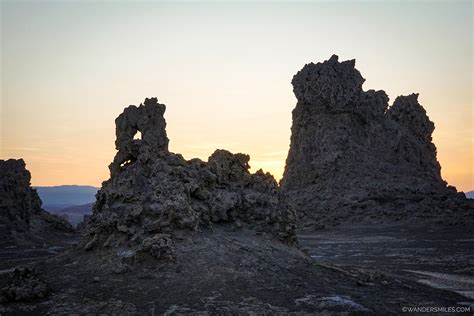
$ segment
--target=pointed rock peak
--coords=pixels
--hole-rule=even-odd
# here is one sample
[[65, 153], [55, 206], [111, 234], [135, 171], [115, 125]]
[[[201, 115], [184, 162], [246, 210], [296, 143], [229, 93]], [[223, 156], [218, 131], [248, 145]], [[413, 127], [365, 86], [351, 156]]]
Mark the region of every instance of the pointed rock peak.
[[328, 62], [332, 62], [333, 63], [338, 62], [338, 58], [340, 58], [335, 54], [333, 54], [328, 61]]

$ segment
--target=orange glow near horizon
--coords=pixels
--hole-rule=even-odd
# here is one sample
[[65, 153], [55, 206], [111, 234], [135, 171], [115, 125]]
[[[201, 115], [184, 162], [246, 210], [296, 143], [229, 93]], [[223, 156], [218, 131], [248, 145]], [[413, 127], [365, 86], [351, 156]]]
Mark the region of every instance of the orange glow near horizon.
[[252, 171], [262, 168], [280, 180], [290, 142], [291, 112], [296, 103], [290, 83], [293, 75], [306, 63], [322, 61], [337, 53], [340, 60], [356, 59], [356, 66], [366, 80], [364, 89], [385, 90], [392, 102], [400, 94], [420, 93], [419, 100], [436, 126], [433, 136], [444, 179], [462, 191], [474, 190], [474, 118], [472, 98], [472, 5], [471, 1], [445, 2], [386, 2], [222, 3], [9, 1], [1, 1], [1, 60], [0, 159], [23, 158], [32, 174], [32, 185], [84, 184], [98, 186], [109, 177], [108, 166], [115, 154], [115, 118], [130, 104], [139, 104], [147, 97], [156, 97], [168, 107], [165, 114], [171, 151], [180, 153], [187, 159], [196, 157], [205, 160], [218, 148], [250, 154]]

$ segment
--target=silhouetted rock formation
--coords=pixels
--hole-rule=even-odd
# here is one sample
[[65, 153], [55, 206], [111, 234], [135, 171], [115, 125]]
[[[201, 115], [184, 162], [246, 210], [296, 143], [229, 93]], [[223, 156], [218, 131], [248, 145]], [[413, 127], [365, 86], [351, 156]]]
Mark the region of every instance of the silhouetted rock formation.
[[399, 96], [389, 108], [387, 94], [383, 91], [363, 91], [362, 86], [364, 79], [355, 67], [355, 60], [338, 62], [338, 57], [334, 55], [323, 63], [307, 64], [292, 78], [293, 90], [299, 102], [293, 112], [291, 143], [281, 186], [291, 198], [298, 214], [303, 220], [302, 225], [317, 223], [321, 225], [331, 225], [343, 222], [429, 219], [455, 221], [464, 216], [472, 217], [473, 213], [466, 210], [465, 198], [441, 179], [440, 166], [436, 158], [436, 149], [431, 136], [434, 126], [417, 100], [418, 95]]
[[8, 160], [0, 160], [0, 237], [3, 241], [10, 242], [15, 242], [21, 240], [44, 242], [50, 241], [53, 238], [61, 237], [65, 233], [71, 233], [73, 230], [70, 224], [56, 216], [52, 215], [41, 209], [41, 201], [35, 189], [32, 189], [30, 185], [30, 173], [25, 167], [25, 162], [21, 159], [18, 160], [10, 159]]
[[[118, 171], [123, 164], [128, 163], [135, 162], [140, 154], [140, 148], [145, 147], [150, 150], [168, 152], [168, 139], [166, 133], [166, 123], [163, 116], [166, 108], [165, 105], [158, 103], [157, 98], [147, 98], [143, 104], [138, 107], [131, 105], [125, 109], [123, 113], [117, 117], [115, 121], [116, 127], [116, 138], [115, 145], [118, 152], [115, 157], [113, 162], [109, 167], [112, 176]], [[139, 131], [142, 135], [141, 139], [133, 139]]]
[[[142, 132], [142, 140], [134, 140], [132, 131], [152, 113], [163, 115], [165, 108], [154, 99], [147, 99], [132, 120], [125, 113], [117, 121], [118, 152], [111, 167], [111, 176], [98, 192], [93, 214], [84, 228], [86, 232], [80, 245], [34, 266], [37, 274], [30, 270], [16, 270], [10, 278], [0, 273], [1, 302], [0, 313], [18, 313], [64, 315], [78, 314], [137, 315], [264, 315], [354, 314], [389, 314], [403, 306], [428, 301], [438, 306], [453, 306], [462, 298], [446, 291], [430, 291], [405, 277], [399, 281], [376, 271], [363, 271], [320, 265], [300, 249], [295, 240], [295, 214], [272, 176], [259, 171], [254, 174], [249, 173], [249, 156], [217, 149], [206, 162], [197, 159], [186, 161], [182, 156], [168, 152], [164, 118], [157, 116]], [[50, 290], [54, 291], [48, 298], [37, 304], [22, 301], [43, 298]], [[156, 136], [151, 142], [148, 133]]]
[[[250, 230], [258, 234], [267, 234], [291, 245], [295, 240], [295, 216], [273, 177], [259, 170], [254, 174], [249, 173], [249, 155], [233, 154], [224, 150], [218, 150], [210, 157], [207, 163], [197, 159], [186, 161], [181, 155], [169, 153], [164, 118], [165, 106], [158, 103], [156, 98], [145, 100], [144, 105], [128, 107], [116, 120], [116, 145], [118, 152], [110, 168], [112, 177], [103, 184], [98, 194], [92, 217], [88, 226], [88, 234], [83, 243], [84, 249], [122, 249], [121, 253], [135, 263], [149, 259], [171, 261], [176, 259], [175, 242], [202, 230], [212, 229], [216, 226], [222, 226], [229, 230], [241, 229]], [[137, 131], [141, 131], [142, 139], [133, 139]]]

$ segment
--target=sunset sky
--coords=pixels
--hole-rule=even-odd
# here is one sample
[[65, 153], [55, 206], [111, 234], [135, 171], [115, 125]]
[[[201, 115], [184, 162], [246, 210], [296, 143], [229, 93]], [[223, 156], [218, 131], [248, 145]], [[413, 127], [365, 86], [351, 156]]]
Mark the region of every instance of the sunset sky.
[[0, 159], [24, 158], [31, 173], [33, 185], [86, 184], [99, 186], [109, 176], [107, 167], [114, 157], [114, 119], [127, 105], [140, 103], [147, 97], [155, 96], [168, 107], [165, 115], [171, 150], [189, 158], [198, 157], [205, 160], [217, 147], [250, 154], [252, 170], [262, 168], [281, 178], [289, 146], [291, 114], [296, 102], [290, 83], [293, 75], [307, 63], [324, 61], [335, 53], [342, 60], [355, 58], [357, 67], [365, 78], [364, 89], [385, 90], [392, 102], [399, 94], [420, 93], [419, 100], [436, 126], [434, 138], [444, 179], [461, 190], [474, 190], [474, 119], [472, 98], [473, 80], [473, 10], [471, 1], [403, 1], [325, 2], [321, 1], [291, 2], [213, 2], [65, 1], [1, 1], [1, 64]]

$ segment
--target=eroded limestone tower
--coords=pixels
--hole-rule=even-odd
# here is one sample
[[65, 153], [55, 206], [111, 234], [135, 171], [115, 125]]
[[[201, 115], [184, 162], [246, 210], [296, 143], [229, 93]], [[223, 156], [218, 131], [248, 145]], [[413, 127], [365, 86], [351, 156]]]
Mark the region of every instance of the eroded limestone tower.
[[[116, 147], [118, 151], [110, 167], [111, 173], [110, 179], [104, 182], [98, 194], [87, 235], [83, 242], [83, 248], [90, 250], [118, 250], [130, 257], [132, 262], [139, 262], [147, 259], [171, 261], [176, 260], [175, 239], [182, 240], [203, 230], [235, 230], [243, 229], [251, 231], [255, 234], [266, 234], [287, 244], [295, 243], [295, 215], [273, 177], [260, 171], [252, 175], [249, 171], [249, 156], [244, 154], [233, 154], [224, 150], [216, 150], [209, 158], [208, 163], [195, 158], [187, 162], [181, 155], [168, 152], [168, 140], [165, 129], [166, 123], [163, 117], [165, 106], [158, 103], [157, 98], [150, 98], [138, 107], [131, 105], [116, 119]], [[138, 130], [142, 133], [141, 139], [133, 139]]]
[[291, 144], [281, 185], [294, 203], [295, 209], [302, 219], [302, 225], [331, 225], [351, 221], [371, 222], [401, 220], [455, 220], [467, 215], [472, 218], [472, 212], [464, 212], [468, 206], [463, 195], [456, 192], [455, 188], [447, 186], [440, 174], [440, 166], [436, 158], [436, 149], [431, 137], [434, 127], [417, 99], [419, 95], [399, 96], [389, 108], [387, 94], [383, 91], [363, 91], [362, 86], [364, 79], [355, 67], [355, 60], [340, 62], [334, 54], [330, 59], [322, 63], [305, 65], [292, 79], [293, 90], [298, 101], [293, 113]]

